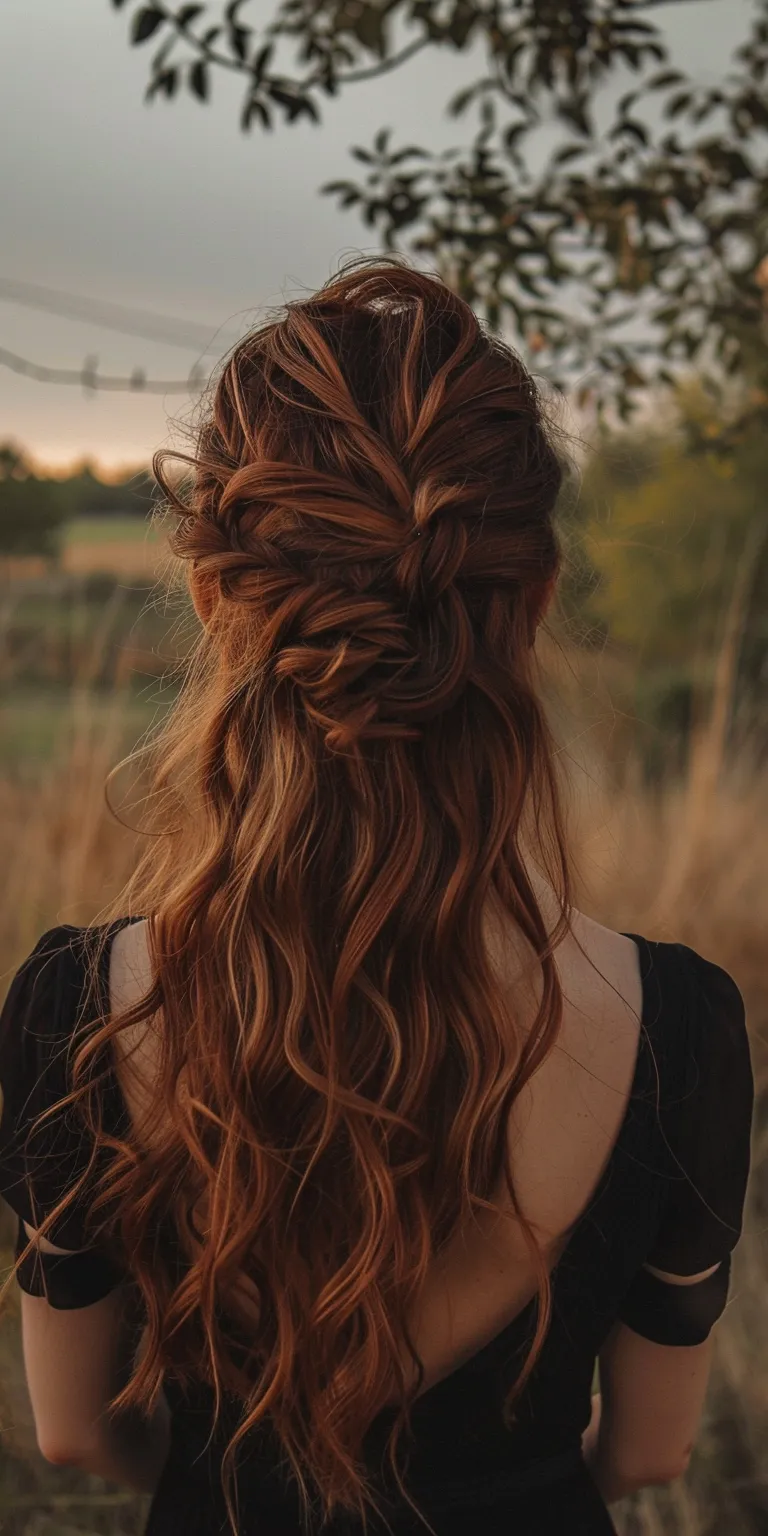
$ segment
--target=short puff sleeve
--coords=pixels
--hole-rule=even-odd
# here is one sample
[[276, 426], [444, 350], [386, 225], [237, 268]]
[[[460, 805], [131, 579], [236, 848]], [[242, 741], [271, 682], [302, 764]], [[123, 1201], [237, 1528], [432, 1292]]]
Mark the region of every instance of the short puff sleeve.
[[659, 1225], [645, 1263], [673, 1275], [690, 1276], [719, 1265], [711, 1276], [685, 1286], [663, 1281], [643, 1267], [635, 1277], [623, 1303], [620, 1318], [637, 1333], [663, 1344], [697, 1344], [705, 1340], [727, 1303], [731, 1253], [740, 1236], [749, 1170], [754, 1086], [743, 996], [730, 974], [684, 945], [676, 945], [685, 982], [678, 1040], [670, 1054], [672, 1089], [663, 1105], [661, 1119], [665, 1150]]
[[[18, 1217], [17, 1258], [26, 1244], [23, 1222], [36, 1229], [89, 1167], [91, 1148], [86, 1128], [73, 1105], [64, 1106], [35, 1128], [36, 1117], [66, 1096], [73, 1088], [70, 1073], [72, 1036], [80, 1018], [86, 976], [84, 930], [60, 926], [45, 933], [13, 977], [0, 1017], [0, 1193]], [[58, 1247], [78, 1251], [71, 1257], [33, 1253], [18, 1270], [19, 1286], [33, 1295], [45, 1295], [53, 1306], [69, 1307], [86, 1305], [106, 1294], [120, 1282], [123, 1273], [113, 1257], [94, 1245], [88, 1229], [89, 1190], [102, 1165], [97, 1159], [91, 1176], [80, 1193], [45, 1235]]]

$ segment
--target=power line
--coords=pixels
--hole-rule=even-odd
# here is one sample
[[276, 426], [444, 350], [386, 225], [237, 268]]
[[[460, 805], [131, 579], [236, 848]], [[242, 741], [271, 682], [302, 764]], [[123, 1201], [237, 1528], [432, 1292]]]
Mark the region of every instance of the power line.
[[180, 393], [195, 394], [201, 392], [206, 382], [206, 373], [198, 365], [194, 366], [186, 380], [175, 380], [161, 381], [147, 379], [142, 369], [136, 369], [128, 379], [109, 376], [99, 376], [96, 371], [96, 358], [87, 358], [81, 370], [52, 368], [36, 364], [0, 347], [0, 365], [8, 368], [17, 373], [40, 382], [68, 385], [80, 384], [87, 394], [101, 390], [146, 393]]
[[171, 317], [106, 301], [97, 301], [60, 290], [0, 277], [0, 301], [53, 312], [68, 318], [80, 319], [116, 331], [199, 351], [203, 355], [222, 354], [240, 338], [232, 333], [220, 333], [212, 338], [212, 328]]

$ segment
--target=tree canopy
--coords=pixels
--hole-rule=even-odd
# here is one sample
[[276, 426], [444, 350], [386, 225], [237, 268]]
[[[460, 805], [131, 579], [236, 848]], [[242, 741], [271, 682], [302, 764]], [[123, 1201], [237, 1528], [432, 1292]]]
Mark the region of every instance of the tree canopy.
[[66, 477], [36, 474], [29, 457], [19, 445], [11, 441], [0, 442], [0, 555], [55, 557], [59, 551], [61, 534], [65, 523], [78, 516], [131, 514], [146, 517], [151, 509], [153, 480], [146, 468], [127, 472], [118, 480], [103, 481], [90, 463], [83, 464]]
[[[446, 104], [453, 118], [476, 106], [481, 120], [474, 141], [438, 154], [416, 144], [395, 145], [389, 126], [377, 132], [370, 146], [350, 149], [365, 180], [333, 179], [319, 190], [357, 211], [385, 248], [424, 257], [496, 328], [508, 327], [556, 385], [573, 386], [601, 412], [610, 401], [625, 418], [644, 385], [673, 381], [693, 365], [718, 389], [733, 375], [749, 379], [748, 412], [768, 415], [768, 126], [768, 0], [752, 0], [749, 33], [724, 61], [718, 82], [703, 84], [670, 60], [664, 16], [689, 0], [281, 0], [267, 26], [255, 27], [251, 0], [177, 5], [111, 0], [116, 9], [131, 9], [130, 41], [153, 46], [146, 96], [171, 98], [182, 88], [207, 103], [217, 71], [236, 72], [243, 80], [241, 128], [271, 130], [277, 122], [321, 121], [321, 99], [401, 67], [419, 51], [462, 50], [481, 40], [486, 50], [486, 71]], [[560, 137], [541, 170], [530, 153], [535, 131], [545, 122], [555, 123]], [[613, 79], [628, 84], [603, 122], [604, 86]], [[292, 70], [275, 57], [280, 46], [295, 50]], [[730, 0], [709, 0], [714, 10]]]
[[619, 739], [630, 718], [643, 723], [649, 761], [659, 754], [659, 768], [675, 737], [682, 743], [694, 716], [707, 717], [726, 631], [735, 624], [738, 632], [733, 661], [734, 708], [744, 734], [766, 751], [765, 689], [768, 667], [768, 527], [763, 505], [768, 461], [768, 436], [753, 424], [723, 451], [730, 424], [715, 417], [709, 396], [699, 387], [693, 384], [678, 392], [675, 417], [662, 426], [640, 426], [599, 433], [585, 462], [575, 495], [566, 488], [560, 513], [567, 556], [559, 591], [566, 638], [577, 640], [580, 651], [613, 658], [614, 733]]
[[65, 507], [56, 483], [35, 476], [23, 451], [10, 442], [0, 444], [0, 556], [55, 555], [58, 551], [60, 531], [66, 515]]

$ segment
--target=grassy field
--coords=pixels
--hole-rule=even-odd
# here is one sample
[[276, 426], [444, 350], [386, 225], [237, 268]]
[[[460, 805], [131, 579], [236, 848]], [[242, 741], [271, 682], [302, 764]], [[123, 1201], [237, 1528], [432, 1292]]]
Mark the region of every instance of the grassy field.
[[100, 571], [116, 571], [122, 575], [155, 578], [158, 571], [158, 561], [164, 550], [163, 540], [157, 530], [140, 517], [120, 516], [79, 518], [69, 524], [65, 532], [62, 555], [62, 567], [69, 572], [80, 575]]
[[[753, 1167], [744, 1236], [736, 1256], [731, 1301], [716, 1333], [716, 1357], [703, 1425], [687, 1477], [667, 1490], [645, 1490], [614, 1511], [622, 1536], [757, 1536], [768, 1531], [768, 1316], [764, 1299], [768, 1254], [765, 1211], [768, 1200], [768, 982], [764, 947], [768, 924], [768, 781], [745, 748], [734, 762], [726, 752], [718, 699], [688, 751], [684, 770], [649, 786], [628, 738], [617, 731], [615, 700], [626, 686], [620, 658], [567, 655], [543, 640], [542, 658], [552, 691], [551, 702], [571, 781], [571, 833], [580, 882], [577, 905], [610, 927], [686, 942], [733, 973], [746, 998], [758, 1085]], [[5, 692], [0, 711], [5, 743], [0, 765], [0, 973], [5, 981], [46, 926], [92, 921], [123, 882], [136, 857], [139, 835], [109, 817], [102, 788], [108, 770], [165, 709], [176, 684], [167, 676], [189, 643], [190, 621], [143, 580], [132, 586], [133, 568], [122, 565], [129, 539], [108, 540], [89, 525], [87, 539], [71, 537], [74, 564], [99, 548], [103, 564], [67, 576], [67, 589], [28, 586], [4, 595], [12, 612], [1, 631]], [[127, 1536], [140, 1530], [146, 1503], [93, 1479], [52, 1468], [37, 1454], [24, 1387], [15, 1303], [0, 1321], [0, 1526], [5, 1536]], [[135, 826], [134, 788], [127, 768], [114, 791], [124, 820]], [[8, 1261], [11, 1228], [6, 1215], [0, 1231]], [[108, 570], [119, 549], [119, 570]]]
[[0, 747], [0, 771], [38, 775], [70, 746], [74, 733], [81, 729], [83, 700], [87, 697], [90, 729], [106, 729], [117, 755], [129, 748], [163, 711], [167, 703], [165, 681], [183, 654], [189, 627], [170, 596], [166, 578], [172, 574], [165, 541], [156, 528], [135, 517], [81, 518], [67, 527], [60, 560], [53, 566], [38, 560], [16, 561], [0, 587], [0, 683], [2, 687]]

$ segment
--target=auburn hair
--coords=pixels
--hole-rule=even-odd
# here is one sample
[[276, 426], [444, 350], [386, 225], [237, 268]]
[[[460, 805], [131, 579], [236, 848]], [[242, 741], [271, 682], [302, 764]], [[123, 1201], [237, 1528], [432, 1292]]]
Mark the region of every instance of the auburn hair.
[[[534, 623], [561, 564], [553, 514], [563, 469], [538, 391], [521, 360], [442, 279], [392, 256], [354, 258], [312, 296], [289, 302], [237, 344], [218, 372], [190, 453], [158, 452], [153, 469], [175, 522], [169, 542], [192, 577], [205, 618], [176, 704], [155, 743], [148, 846], [113, 911], [145, 916], [154, 984], [134, 1007], [98, 1020], [75, 1055], [73, 1095], [98, 1152], [111, 1151], [92, 1204], [93, 1227], [128, 1257], [146, 1321], [146, 1349], [114, 1407], [151, 1407], [167, 1372], [181, 1382], [204, 1381], [238, 1402], [239, 1423], [223, 1457], [227, 1509], [236, 1530], [231, 1491], [235, 1455], [245, 1436], [267, 1418], [294, 1472], [306, 1517], [318, 1499], [323, 1517], [378, 1508], [361, 1450], [366, 1431], [388, 1400], [399, 1405], [386, 1451], [403, 1495], [396, 1451], [424, 1374], [408, 1325], [435, 1257], [503, 1180], [539, 1277], [535, 1339], [504, 1406], [506, 1422], [543, 1346], [551, 1311], [550, 1277], [533, 1228], [518, 1209], [506, 1133], [511, 1104], [556, 1042], [563, 1004], [553, 953], [570, 924], [571, 884], [553, 742], [535, 679]], [[100, 1124], [97, 1069], [119, 1030], [159, 1020], [152, 1143], [109, 1137]], [[542, 1001], [525, 1038], [488, 955], [483, 919], [492, 900], [512, 920], [541, 967]], [[530, 880], [531, 860], [544, 872], [561, 908], [551, 933]], [[185, 1254], [182, 1273], [169, 1257], [168, 1233]]]

